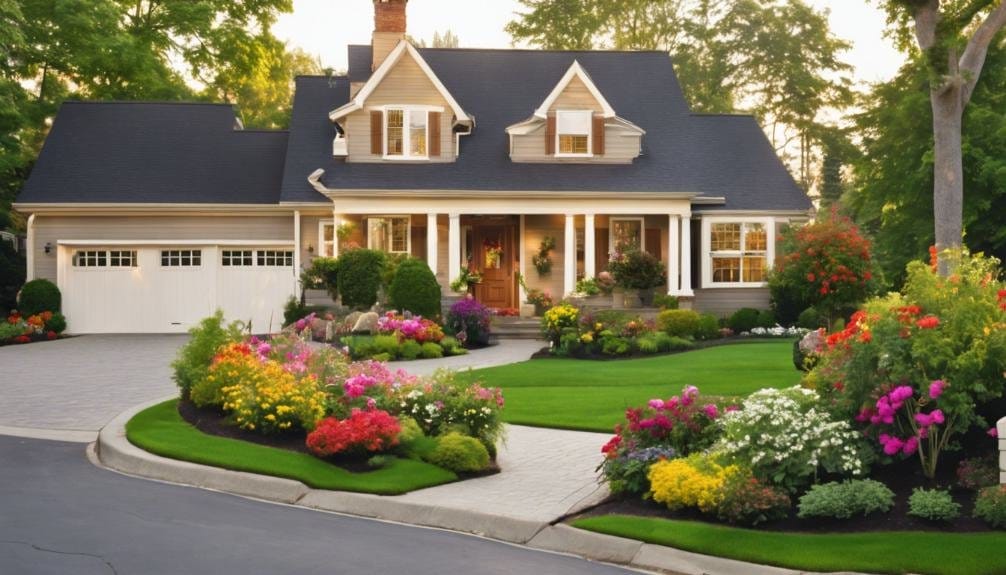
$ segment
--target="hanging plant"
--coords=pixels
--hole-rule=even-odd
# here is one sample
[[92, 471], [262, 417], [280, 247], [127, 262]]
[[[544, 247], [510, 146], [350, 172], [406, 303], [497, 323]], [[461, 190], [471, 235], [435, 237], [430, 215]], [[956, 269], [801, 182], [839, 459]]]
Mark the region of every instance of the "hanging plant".
[[555, 247], [555, 241], [553, 237], [549, 236], [545, 236], [540, 244], [537, 254], [533, 256], [532, 261], [539, 275], [544, 276], [549, 274], [552, 268], [553, 263], [550, 254]]

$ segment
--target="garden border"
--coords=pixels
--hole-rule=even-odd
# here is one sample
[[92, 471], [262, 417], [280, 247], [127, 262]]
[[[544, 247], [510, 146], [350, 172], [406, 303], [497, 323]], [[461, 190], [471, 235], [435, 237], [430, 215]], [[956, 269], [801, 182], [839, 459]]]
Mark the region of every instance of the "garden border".
[[685, 575], [799, 575], [807, 572], [748, 563], [688, 552], [668, 547], [577, 529], [567, 525], [518, 519], [469, 510], [450, 509], [396, 500], [394, 496], [387, 496], [311, 489], [299, 481], [228, 470], [166, 458], [149, 453], [131, 444], [126, 437], [125, 424], [140, 411], [173, 398], [173, 395], [132, 407], [112, 419], [99, 433], [96, 442], [88, 446], [88, 457], [94, 465], [132, 476], [217, 491], [310, 509], [346, 514], [412, 525], [450, 530], [547, 551], [576, 555], [592, 560], [646, 570], [658, 570]]

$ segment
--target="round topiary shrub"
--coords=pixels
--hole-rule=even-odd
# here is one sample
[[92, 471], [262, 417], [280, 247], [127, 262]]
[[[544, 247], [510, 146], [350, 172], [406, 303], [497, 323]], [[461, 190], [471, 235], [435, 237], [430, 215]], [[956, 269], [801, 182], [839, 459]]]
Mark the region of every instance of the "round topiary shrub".
[[489, 454], [487, 448], [477, 439], [454, 431], [438, 438], [436, 448], [426, 457], [429, 462], [440, 467], [457, 472], [476, 472], [485, 469], [489, 463]]
[[699, 320], [699, 324], [694, 337], [699, 340], [711, 340], [720, 338], [721, 336], [718, 318], [714, 315], [710, 314], [702, 314]]
[[389, 301], [391, 306], [402, 312], [409, 311], [416, 315], [431, 319], [439, 318], [441, 311], [441, 289], [434, 274], [426, 263], [421, 260], [412, 258], [401, 263], [398, 267], [389, 289]]
[[741, 308], [733, 313], [728, 320], [728, 325], [735, 333], [739, 334], [745, 332], [750, 332], [754, 327], [759, 327], [760, 311], [753, 308]]
[[354, 249], [346, 252], [340, 256], [338, 264], [338, 291], [342, 298], [343, 305], [357, 309], [368, 309], [377, 302], [385, 261], [385, 255], [381, 251], [365, 249]]
[[823, 327], [827, 327], [823, 318], [818, 310], [812, 307], [809, 307], [799, 314], [797, 321], [797, 326], [802, 328], [814, 330]]
[[700, 328], [701, 322], [701, 316], [695, 310], [666, 310], [659, 313], [657, 317], [657, 325], [659, 329], [671, 336], [678, 337], [694, 337]]
[[444, 349], [441, 344], [439, 344], [432, 342], [426, 342], [422, 344], [421, 355], [424, 359], [431, 359], [443, 357], [444, 353]]
[[50, 318], [45, 323], [45, 330], [48, 332], [52, 332], [59, 334], [66, 330], [67, 324], [65, 317], [60, 312], [53, 312]]
[[56, 312], [61, 310], [61, 295], [58, 287], [47, 279], [37, 279], [28, 282], [22, 287], [18, 301], [18, 309], [22, 316], [28, 317], [46, 311]]

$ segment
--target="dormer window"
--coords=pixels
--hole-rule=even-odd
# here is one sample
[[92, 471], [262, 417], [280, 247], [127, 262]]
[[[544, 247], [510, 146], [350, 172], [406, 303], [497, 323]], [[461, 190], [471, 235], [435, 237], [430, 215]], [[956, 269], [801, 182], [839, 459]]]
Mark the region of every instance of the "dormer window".
[[592, 110], [557, 110], [556, 119], [557, 156], [582, 156], [587, 157], [592, 156], [590, 145], [592, 133], [593, 114]]
[[387, 108], [385, 112], [386, 135], [385, 156], [394, 158], [423, 159], [428, 158], [428, 133], [429, 113], [428, 109], [404, 108]]

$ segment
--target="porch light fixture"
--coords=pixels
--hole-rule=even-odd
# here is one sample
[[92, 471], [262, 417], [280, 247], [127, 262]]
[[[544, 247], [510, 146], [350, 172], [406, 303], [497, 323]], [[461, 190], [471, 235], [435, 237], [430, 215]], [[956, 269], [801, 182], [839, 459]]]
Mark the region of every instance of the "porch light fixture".
[[47, 242], [44, 246], [44, 253], [48, 255], [49, 254], [51, 254], [52, 250], [53, 247], [51, 242]]
[[309, 254], [313, 254], [314, 253], [314, 249], [313, 245], [309, 243], [307, 246], [307, 251]]

